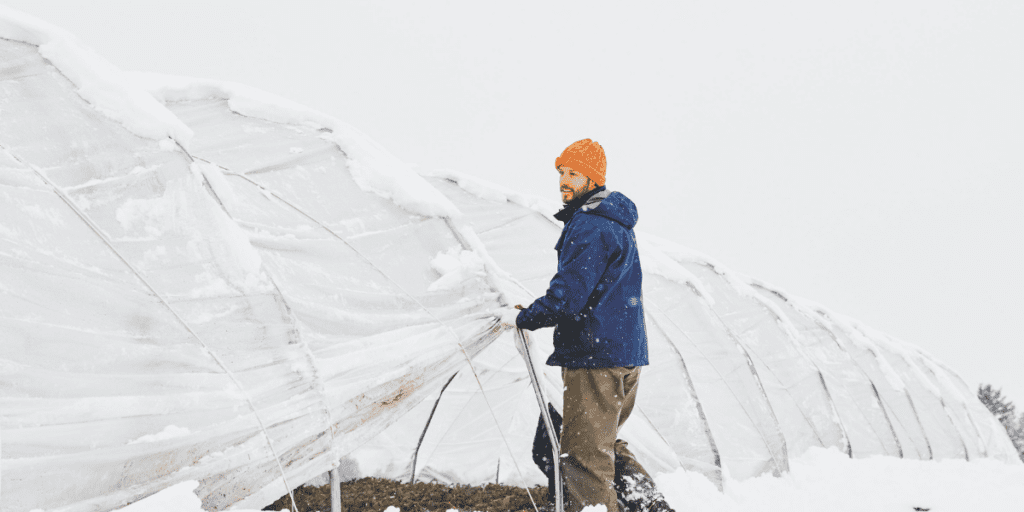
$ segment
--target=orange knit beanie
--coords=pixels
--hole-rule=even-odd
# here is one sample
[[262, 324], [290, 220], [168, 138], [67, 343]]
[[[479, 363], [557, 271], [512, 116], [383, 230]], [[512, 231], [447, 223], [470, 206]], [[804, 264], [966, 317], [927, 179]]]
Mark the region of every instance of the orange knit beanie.
[[606, 170], [606, 158], [602, 146], [598, 143], [587, 138], [575, 142], [568, 146], [555, 161], [555, 167], [567, 166], [589, 178], [599, 186], [603, 186], [605, 182]]

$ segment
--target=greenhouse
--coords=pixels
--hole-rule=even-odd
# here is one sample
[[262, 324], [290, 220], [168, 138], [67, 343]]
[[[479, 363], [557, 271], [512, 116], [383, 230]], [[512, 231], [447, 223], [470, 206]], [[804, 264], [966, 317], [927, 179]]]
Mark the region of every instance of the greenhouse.
[[[376, 476], [408, 481], [533, 485], [547, 482], [530, 458], [538, 410], [524, 362], [495, 312], [543, 294], [554, 269], [560, 225], [550, 216], [559, 206], [454, 173], [417, 173], [355, 129], [336, 119], [242, 85], [121, 72], [57, 29], [0, 9], [0, 344], [1, 508], [13, 512], [37, 509], [110, 510], [186, 480], [196, 480], [205, 509], [258, 508], [336, 467], [345, 479]], [[1006, 433], [957, 373], [919, 349], [835, 312], [725, 268], [712, 259], [659, 237], [641, 234], [640, 241], [651, 366], [647, 368], [636, 411], [622, 435], [650, 471], [697, 471], [721, 488], [724, 473], [735, 479], [787, 472], [790, 459], [813, 447], [833, 447], [855, 458], [877, 455], [915, 459], [1018, 459]], [[536, 363], [546, 395], [559, 408], [561, 384], [558, 369]], [[532, 333], [536, 353], [550, 353], [550, 331]]]

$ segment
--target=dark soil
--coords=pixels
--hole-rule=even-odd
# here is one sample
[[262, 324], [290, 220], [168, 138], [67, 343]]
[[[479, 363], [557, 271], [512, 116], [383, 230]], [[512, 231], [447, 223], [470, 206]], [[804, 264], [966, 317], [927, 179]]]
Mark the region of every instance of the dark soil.
[[[430, 483], [406, 484], [391, 480], [375, 478], [365, 478], [341, 483], [341, 489], [343, 512], [381, 512], [390, 506], [398, 507], [403, 512], [443, 512], [449, 509], [457, 509], [461, 511], [505, 512], [534, 511], [525, 488], [491, 484], [479, 487]], [[301, 486], [293, 491], [299, 512], [331, 512], [329, 484], [321, 487]], [[291, 510], [291, 499], [286, 495], [263, 509], [277, 511], [285, 509]], [[539, 507], [544, 504], [547, 494], [546, 486], [537, 486], [529, 490]]]

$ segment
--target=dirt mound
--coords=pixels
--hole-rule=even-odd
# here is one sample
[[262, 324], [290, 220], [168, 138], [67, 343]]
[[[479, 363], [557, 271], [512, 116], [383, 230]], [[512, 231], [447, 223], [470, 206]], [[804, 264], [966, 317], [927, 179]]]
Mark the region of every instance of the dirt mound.
[[[382, 512], [390, 506], [399, 507], [402, 512], [445, 511], [449, 509], [457, 509], [461, 511], [500, 512], [533, 511], [527, 489], [502, 485], [469, 486], [422, 483], [406, 484], [391, 480], [375, 478], [364, 478], [341, 483], [343, 512]], [[331, 510], [329, 484], [319, 487], [301, 486], [293, 491], [299, 512], [327, 512]], [[538, 486], [528, 490], [539, 507], [547, 497], [547, 486]], [[289, 496], [285, 495], [263, 510], [292, 510]]]

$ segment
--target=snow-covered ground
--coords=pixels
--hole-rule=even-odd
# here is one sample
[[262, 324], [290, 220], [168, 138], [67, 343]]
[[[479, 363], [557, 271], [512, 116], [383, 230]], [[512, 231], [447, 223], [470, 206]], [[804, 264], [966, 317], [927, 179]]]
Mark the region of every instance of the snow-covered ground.
[[1020, 511], [1024, 505], [1024, 467], [986, 459], [969, 462], [962, 460], [919, 461], [877, 456], [861, 459], [851, 459], [834, 449], [811, 448], [802, 456], [791, 460], [790, 472], [778, 478], [764, 476], [738, 481], [726, 480], [725, 493], [720, 492], [703, 477], [682, 471], [658, 476], [656, 480], [677, 512], [771, 512], [877, 512], [927, 510], [934, 512], [1001, 512]]
[[[880, 456], [863, 459], [851, 459], [835, 449], [812, 448], [802, 456], [791, 461], [791, 471], [779, 478], [770, 475], [738, 481], [726, 478], [724, 494], [700, 473], [680, 471], [655, 476], [659, 486], [677, 512], [875, 512], [927, 510], [934, 512], [1018, 512], [1024, 503], [1024, 466], [1010, 465], [989, 459], [971, 462], [961, 460], [917, 461]], [[119, 510], [123, 512], [201, 512], [200, 501], [191, 491], [199, 484], [191, 481], [179, 484]]]

